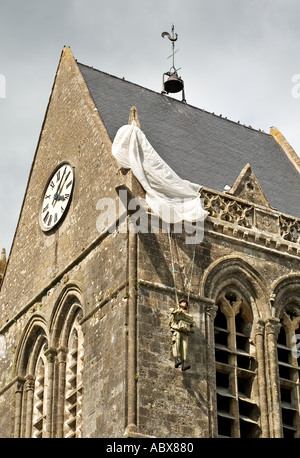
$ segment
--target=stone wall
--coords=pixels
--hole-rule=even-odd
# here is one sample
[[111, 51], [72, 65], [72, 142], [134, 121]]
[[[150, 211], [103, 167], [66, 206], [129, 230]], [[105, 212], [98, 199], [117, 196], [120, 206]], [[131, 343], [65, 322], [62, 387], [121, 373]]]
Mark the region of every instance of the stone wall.
[[61, 297], [76, 290], [84, 312], [84, 318], [82, 328], [84, 334], [83, 409], [83, 423], [82, 434], [86, 437], [107, 437], [116, 435], [121, 436], [125, 428], [125, 403], [126, 369], [124, 353], [127, 335], [126, 313], [127, 301], [126, 294], [127, 290], [126, 285], [127, 270], [126, 263], [126, 235], [122, 238], [115, 239], [112, 235], [103, 241], [88, 255], [67, 272], [61, 280], [52, 286], [38, 303], [33, 304], [16, 322], [5, 329], [3, 333], [6, 340], [6, 358], [1, 361], [1, 400], [0, 431], [1, 437], [12, 437], [14, 433], [15, 405], [15, 393], [18, 384], [18, 380], [22, 374], [20, 364], [22, 347], [20, 347], [26, 328], [35, 319], [44, 322], [49, 336], [49, 347], [53, 348], [50, 343], [53, 339], [54, 331], [51, 326]]
[[[172, 234], [172, 246], [175, 272], [173, 277], [171, 254], [167, 234], [157, 234], [141, 235], [139, 239], [139, 261], [138, 280], [139, 286], [138, 341], [138, 413], [139, 431], [157, 437], [213, 437], [217, 435], [213, 322], [216, 311], [215, 303], [218, 296], [226, 288], [239, 288], [250, 300], [253, 318], [252, 338], [254, 355], [260, 363], [253, 389], [253, 399], [262, 407], [259, 422], [260, 436], [275, 437], [282, 434], [280, 415], [280, 400], [275, 400], [279, 385], [276, 350], [277, 327], [283, 303], [275, 299], [277, 285], [289, 278], [298, 292], [300, 272], [297, 244], [284, 252], [281, 244], [274, 244], [274, 248], [262, 247], [256, 240], [263, 240], [266, 234], [256, 232], [257, 237], [250, 240], [241, 236], [230, 236], [220, 221], [210, 216], [205, 224], [205, 236], [203, 242], [196, 247], [190, 295], [190, 310], [197, 323], [196, 331], [190, 338], [189, 354], [190, 370], [185, 372], [174, 368], [169, 325], [170, 309], [175, 303], [174, 279], [179, 299], [189, 294], [189, 284], [194, 246], [185, 244], [184, 234]], [[264, 411], [264, 395], [268, 400], [268, 405]]]

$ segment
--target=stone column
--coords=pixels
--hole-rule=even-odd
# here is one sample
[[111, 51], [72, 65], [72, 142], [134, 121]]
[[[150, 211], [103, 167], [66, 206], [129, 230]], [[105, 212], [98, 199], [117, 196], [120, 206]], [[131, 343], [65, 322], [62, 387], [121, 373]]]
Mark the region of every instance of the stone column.
[[53, 426], [53, 399], [54, 377], [54, 366], [56, 354], [56, 349], [48, 349], [44, 352], [48, 362], [48, 382], [46, 406], [46, 438], [50, 438], [53, 437], [52, 424]]
[[33, 404], [34, 392], [35, 384], [35, 380], [33, 376], [31, 375], [27, 375], [26, 378], [25, 386], [24, 388], [26, 392], [26, 413], [25, 434], [25, 438], [31, 438], [32, 432], [32, 426]]
[[206, 354], [207, 382], [207, 401], [208, 415], [209, 437], [217, 437], [217, 422], [216, 399], [216, 380], [215, 367], [214, 344], [214, 322], [216, 314], [218, 308], [212, 300], [206, 299], [203, 303], [204, 308], [205, 312]]
[[137, 351], [137, 342], [136, 338], [137, 334], [137, 256], [137, 235], [135, 232], [135, 227], [130, 217], [128, 224], [128, 286], [129, 290], [128, 307], [128, 393], [127, 397], [128, 401], [128, 417], [127, 430], [135, 432], [137, 431]]
[[65, 400], [65, 396], [66, 374], [66, 366], [68, 349], [64, 347], [60, 347], [58, 350], [57, 360], [58, 358], [58, 376], [57, 399], [56, 426], [56, 437], [60, 438], [64, 438], [64, 422]]
[[24, 387], [25, 379], [18, 378], [16, 385], [15, 397], [16, 401], [15, 408], [15, 419], [14, 434], [14, 438], [20, 438], [21, 436], [21, 423], [22, 407], [22, 403]]
[[270, 434], [268, 416], [267, 392], [266, 381], [266, 366], [264, 346], [265, 327], [265, 323], [262, 319], [257, 321], [254, 332], [255, 334], [256, 358], [258, 366], [258, 386], [259, 392], [261, 420], [262, 437], [267, 438], [271, 435]]
[[278, 318], [269, 318], [266, 323], [266, 361], [268, 362], [269, 378], [270, 382], [269, 389], [269, 420], [271, 437], [278, 438], [282, 437], [280, 399], [280, 394], [279, 375], [278, 368], [277, 345], [277, 340], [281, 324]]

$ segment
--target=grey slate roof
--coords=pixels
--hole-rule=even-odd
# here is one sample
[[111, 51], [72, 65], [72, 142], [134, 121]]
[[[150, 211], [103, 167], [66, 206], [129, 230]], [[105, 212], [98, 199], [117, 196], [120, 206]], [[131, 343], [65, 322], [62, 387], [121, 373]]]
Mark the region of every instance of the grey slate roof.
[[245, 165], [249, 162], [271, 206], [284, 213], [300, 218], [300, 175], [274, 138], [270, 135], [225, 119], [169, 97], [84, 65], [78, 64], [93, 99], [112, 141], [117, 131], [122, 125], [127, 124], [131, 107], [136, 106], [142, 130], [153, 147], [178, 175], [193, 182], [222, 192], [226, 184], [232, 186]]

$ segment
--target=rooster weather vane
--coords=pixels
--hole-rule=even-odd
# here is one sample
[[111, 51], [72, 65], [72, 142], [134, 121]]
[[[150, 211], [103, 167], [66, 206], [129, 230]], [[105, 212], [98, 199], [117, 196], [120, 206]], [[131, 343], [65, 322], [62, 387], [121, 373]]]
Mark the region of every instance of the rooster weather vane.
[[[183, 96], [182, 101], [186, 102], [185, 101], [183, 80], [179, 77], [177, 72], [181, 69], [176, 69], [175, 64], [175, 55], [178, 50], [178, 48], [175, 52], [175, 43], [178, 38], [178, 34], [174, 32], [174, 24], [172, 24], [172, 35], [168, 32], [163, 32], [161, 35], [163, 38], [167, 36], [172, 43], [172, 54], [168, 58], [172, 57], [172, 66], [169, 71], [163, 74], [163, 93], [177, 93], [181, 91]], [[169, 77], [165, 82], [165, 75]]]

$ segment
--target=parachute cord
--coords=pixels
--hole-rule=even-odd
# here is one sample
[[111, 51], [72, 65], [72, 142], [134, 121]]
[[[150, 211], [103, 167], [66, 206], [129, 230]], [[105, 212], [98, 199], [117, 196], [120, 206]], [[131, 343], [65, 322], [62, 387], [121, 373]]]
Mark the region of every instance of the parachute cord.
[[189, 285], [188, 298], [188, 302], [189, 300], [191, 289], [192, 280], [194, 265], [195, 253], [196, 249], [196, 245], [195, 243], [194, 249], [192, 263], [191, 269], [191, 273]]
[[176, 305], [178, 305], [178, 296], [176, 286], [175, 277], [174, 260], [173, 261], [172, 247], [171, 240], [170, 229], [168, 229], [168, 233], [169, 243], [171, 259], [172, 267], [172, 271], [174, 287], [175, 291]]

